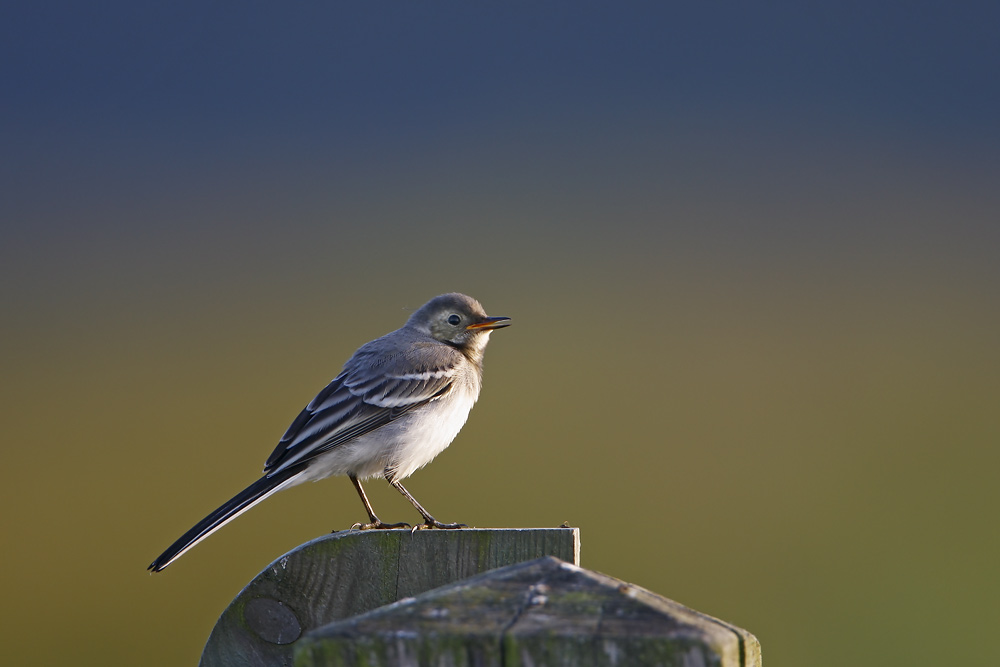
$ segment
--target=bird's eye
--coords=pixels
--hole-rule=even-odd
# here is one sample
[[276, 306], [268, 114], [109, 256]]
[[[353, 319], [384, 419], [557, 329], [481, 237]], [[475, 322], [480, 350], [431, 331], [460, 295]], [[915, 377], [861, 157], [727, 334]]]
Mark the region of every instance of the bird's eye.
[[461, 321], [460, 315], [455, 314], [451, 314], [447, 319], [448, 323], [453, 326], [457, 326]]

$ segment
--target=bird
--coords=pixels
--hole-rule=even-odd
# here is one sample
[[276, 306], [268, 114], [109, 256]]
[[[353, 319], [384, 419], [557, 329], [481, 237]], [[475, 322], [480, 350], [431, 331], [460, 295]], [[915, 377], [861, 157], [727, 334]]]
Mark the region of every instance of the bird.
[[351, 480], [368, 514], [369, 522], [351, 527], [364, 530], [410, 527], [407, 523], [384, 524], [375, 513], [360, 482], [381, 476], [407, 499], [425, 520], [415, 528], [458, 529], [465, 524], [439, 522], [399, 483], [445, 450], [463, 427], [481, 391], [484, 352], [492, 331], [512, 324], [509, 316], [490, 317], [476, 299], [456, 292], [436, 296], [411, 314], [403, 327], [361, 346], [345, 363], [341, 372], [304, 408], [288, 428], [265, 463], [263, 476], [193, 526], [148, 566], [150, 573], [162, 570], [209, 535], [276, 492], [307, 482], [344, 474]]

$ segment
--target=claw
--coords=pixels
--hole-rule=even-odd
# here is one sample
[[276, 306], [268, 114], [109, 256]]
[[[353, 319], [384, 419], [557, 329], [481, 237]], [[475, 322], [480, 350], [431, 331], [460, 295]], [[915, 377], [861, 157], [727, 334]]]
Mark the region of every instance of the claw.
[[351, 526], [351, 530], [371, 530], [386, 529], [409, 528], [411, 524], [404, 522], [391, 524], [387, 524], [380, 521], [364, 524], [356, 523]]
[[468, 528], [467, 524], [457, 523], [446, 524], [435, 520], [429, 520], [422, 524], [419, 524], [412, 529], [411, 533], [417, 530], [432, 529], [455, 529]]

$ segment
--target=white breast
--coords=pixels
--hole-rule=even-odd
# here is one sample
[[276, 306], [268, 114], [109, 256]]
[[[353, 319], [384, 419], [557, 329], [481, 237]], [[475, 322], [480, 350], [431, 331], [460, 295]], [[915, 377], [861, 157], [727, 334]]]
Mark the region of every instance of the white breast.
[[426, 405], [400, 420], [402, 422], [399, 437], [388, 467], [392, 470], [394, 479], [404, 479], [427, 464], [450, 445], [465, 424], [478, 395], [478, 391], [472, 392], [467, 388], [455, 387], [449, 394]]

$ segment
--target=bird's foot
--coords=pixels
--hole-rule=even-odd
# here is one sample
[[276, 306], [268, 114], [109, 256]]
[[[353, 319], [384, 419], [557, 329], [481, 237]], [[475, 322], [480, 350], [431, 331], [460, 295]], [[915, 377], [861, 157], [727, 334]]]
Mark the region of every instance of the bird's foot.
[[422, 524], [419, 524], [413, 528], [411, 532], [414, 532], [418, 530], [431, 529], [459, 529], [469, 527], [465, 524], [459, 523], [443, 523], [432, 518], [426, 521]]
[[367, 530], [388, 529], [409, 528], [411, 527], [409, 523], [404, 522], [389, 524], [384, 523], [381, 521], [376, 519], [375, 521], [367, 524], [356, 523], [352, 525], [351, 530]]

